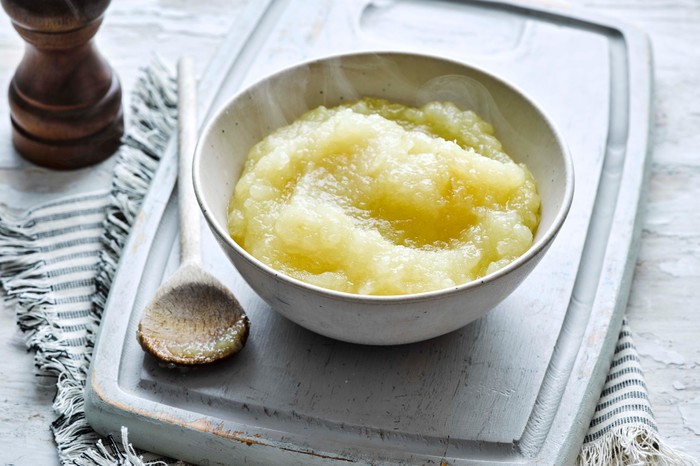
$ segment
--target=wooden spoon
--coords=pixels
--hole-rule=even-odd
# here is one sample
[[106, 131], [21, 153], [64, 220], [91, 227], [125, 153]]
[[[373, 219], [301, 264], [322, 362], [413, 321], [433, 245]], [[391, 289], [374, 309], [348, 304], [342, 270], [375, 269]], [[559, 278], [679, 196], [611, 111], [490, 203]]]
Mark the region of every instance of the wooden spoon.
[[196, 136], [196, 88], [192, 60], [184, 57], [178, 64], [178, 108], [179, 172], [178, 189], [181, 255], [181, 264], [177, 270], [158, 290], [153, 299], [145, 309], [138, 328], [138, 341], [145, 350], [169, 366], [187, 366], [211, 363], [235, 354], [244, 347], [249, 331], [249, 321], [244, 311], [232, 293], [214, 277], [202, 268], [200, 253], [200, 220], [192, 183], [192, 158]]

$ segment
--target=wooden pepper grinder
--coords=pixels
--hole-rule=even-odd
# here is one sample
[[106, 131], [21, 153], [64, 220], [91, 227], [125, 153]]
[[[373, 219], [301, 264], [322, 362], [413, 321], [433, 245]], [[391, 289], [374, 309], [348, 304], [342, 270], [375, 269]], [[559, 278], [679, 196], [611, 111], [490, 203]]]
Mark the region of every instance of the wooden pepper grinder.
[[117, 150], [123, 131], [123, 116], [120, 84], [116, 74], [95, 47], [92, 39], [99, 27], [110, 0], [0, 0], [15, 28], [26, 43], [25, 53], [10, 84], [9, 97], [14, 146], [23, 157], [39, 165], [56, 169], [76, 169], [97, 163], [107, 158]]

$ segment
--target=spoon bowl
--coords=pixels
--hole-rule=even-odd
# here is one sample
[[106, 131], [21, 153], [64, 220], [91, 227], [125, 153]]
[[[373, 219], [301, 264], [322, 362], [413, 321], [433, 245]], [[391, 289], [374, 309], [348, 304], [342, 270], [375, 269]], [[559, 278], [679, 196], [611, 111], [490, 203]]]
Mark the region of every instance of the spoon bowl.
[[240, 351], [245, 344], [248, 333], [248, 322], [230, 291], [226, 288], [214, 277], [195, 264], [185, 264], [159, 289], [152, 303], [144, 314], [139, 326], [139, 341], [144, 348], [159, 359], [178, 365], [207, 364], [227, 357]]

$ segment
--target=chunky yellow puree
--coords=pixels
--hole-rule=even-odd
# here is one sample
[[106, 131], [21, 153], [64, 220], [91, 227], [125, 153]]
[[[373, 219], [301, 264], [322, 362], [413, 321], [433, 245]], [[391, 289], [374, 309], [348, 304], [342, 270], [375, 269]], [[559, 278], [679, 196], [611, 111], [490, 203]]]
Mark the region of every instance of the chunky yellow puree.
[[333, 108], [320, 107], [308, 112], [289, 126], [277, 130], [253, 147], [229, 205], [229, 231], [233, 239], [259, 260], [291, 276], [319, 286], [352, 293], [379, 295], [407, 294], [445, 288], [471, 281], [501, 268], [528, 250], [539, 222], [540, 201], [533, 177], [524, 165], [515, 163], [505, 154], [490, 125], [470, 111], [462, 111], [452, 104], [435, 102], [416, 109], [378, 99], [367, 99]]

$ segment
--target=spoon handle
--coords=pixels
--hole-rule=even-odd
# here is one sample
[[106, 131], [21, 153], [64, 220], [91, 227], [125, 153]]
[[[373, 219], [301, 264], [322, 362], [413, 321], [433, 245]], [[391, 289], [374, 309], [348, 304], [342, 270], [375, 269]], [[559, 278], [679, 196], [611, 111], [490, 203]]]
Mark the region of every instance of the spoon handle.
[[178, 194], [180, 229], [181, 263], [192, 262], [200, 262], [200, 223], [199, 212], [192, 183], [192, 159], [197, 137], [196, 92], [196, 81], [193, 60], [189, 57], [182, 57], [178, 63], [178, 135], [179, 161]]

